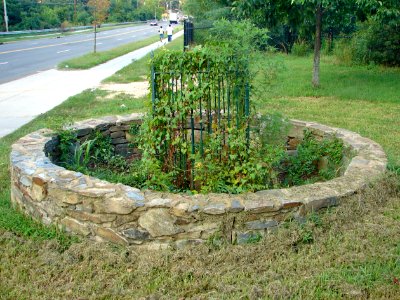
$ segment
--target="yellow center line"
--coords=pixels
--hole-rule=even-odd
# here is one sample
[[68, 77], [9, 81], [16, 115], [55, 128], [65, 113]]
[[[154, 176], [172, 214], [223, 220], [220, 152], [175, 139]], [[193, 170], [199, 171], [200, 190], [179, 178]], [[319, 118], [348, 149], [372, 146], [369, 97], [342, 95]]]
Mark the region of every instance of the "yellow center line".
[[[77, 41], [72, 41], [63, 43], [53, 44], [41, 46], [33, 47], [29, 48], [25, 48], [0, 52], [0, 54], [5, 54], [17, 52], [21, 52], [26, 51], [39, 49], [53, 47], [62, 45], [66, 45], [84, 42], [91, 41], [93, 41], [93, 38], [88, 38], [90, 39], [86, 39]], [[97, 40], [109, 38], [122, 35], [129, 34], [136, 32], [147, 30], [147, 28], [142, 29], [130, 31], [116, 34], [103, 37], [98, 37]]]

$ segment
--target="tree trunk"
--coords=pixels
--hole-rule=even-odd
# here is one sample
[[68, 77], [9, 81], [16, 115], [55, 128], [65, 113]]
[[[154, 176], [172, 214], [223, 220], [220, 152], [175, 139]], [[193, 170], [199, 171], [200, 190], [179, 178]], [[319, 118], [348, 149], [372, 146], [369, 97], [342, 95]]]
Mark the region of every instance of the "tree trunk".
[[94, 28], [94, 53], [96, 53], [96, 49], [97, 37], [97, 24], [95, 21]]
[[320, 63], [321, 38], [322, 24], [322, 6], [321, 2], [317, 2], [316, 13], [316, 29], [315, 38], [314, 51], [313, 72], [312, 83], [314, 87], [319, 87], [320, 83], [319, 77]]

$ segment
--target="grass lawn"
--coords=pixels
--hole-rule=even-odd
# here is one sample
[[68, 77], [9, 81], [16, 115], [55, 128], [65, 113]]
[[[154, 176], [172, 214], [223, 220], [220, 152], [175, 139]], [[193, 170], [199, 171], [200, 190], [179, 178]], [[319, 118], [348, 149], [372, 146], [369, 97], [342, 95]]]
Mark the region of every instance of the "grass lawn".
[[[132, 99], [124, 95], [111, 99], [106, 98], [107, 92], [99, 90], [88, 90], [69, 99], [64, 103], [0, 140], [0, 299], [140, 299], [182, 299], [187, 298], [210, 299], [398, 299], [400, 292], [400, 177], [392, 172], [338, 207], [310, 215], [303, 225], [290, 221], [258, 243], [236, 246], [207, 244], [188, 249], [153, 252], [140, 252], [115, 245], [97, 244], [82, 239], [76, 240], [52, 228], [47, 228], [24, 217], [10, 208], [8, 161], [11, 144], [20, 137], [42, 127], [59, 128], [62, 124], [96, 116], [128, 113], [145, 109], [145, 99]], [[254, 80], [254, 99], [257, 110], [265, 112], [277, 111], [288, 117], [315, 121], [355, 131], [380, 143], [389, 155], [391, 168], [399, 171], [400, 155], [398, 151], [400, 138], [400, 100], [396, 92], [400, 90], [400, 70], [394, 69], [340, 66], [330, 57], [324, 57], [321, 66], [321, 88], [315, 90], [311, 86], [312, 57], [264, 56], [256, 65], [264, 69], [273, 62], [278, 64], [280, 71], [274, 79], [261, 73]], [[112, 82], [125, 82], [144, 79], [147, 57], [128, 66], [105, 81]], [[180, 49], [182, 43], [181, 39], [168, 45]]]
[[[128, 53], [146, 46], [156, 42], [159, 40], [159, 36], [160, 35], [156, 34], [149, 38], [127, 44], [114, 48], [110, 50], [93, 53], [93, 52], [85, 54], [85, 55], [67, 60], [62, 62], [58, 64], [58, 69], [68, 70], [73, 69], [88, 69], [98, 65], [106, 62], [110, 60]], [[175, 33], [182, 29], [182, 26], [176, 26], [173, 31]]]

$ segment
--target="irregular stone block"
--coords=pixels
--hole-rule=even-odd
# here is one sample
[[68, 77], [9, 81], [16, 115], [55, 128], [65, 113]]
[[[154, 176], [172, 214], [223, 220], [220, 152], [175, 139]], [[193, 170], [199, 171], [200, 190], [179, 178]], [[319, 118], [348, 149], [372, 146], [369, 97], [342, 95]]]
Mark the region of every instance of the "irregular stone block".
[[32, 179], [33, 183], [39, 186], [43, 186], [47, 184], [47, 180], [46, 180], [41, 176], [34, 176]]
[[203, 208], [203, 212], [207, 214], [215, 215], [224, 214], [226, 210], [226, 205], [223, 203], [212, 203]]
[[67, 214], [71, 217], [82, 221], [88, 221], [99, 224], [113, 221], [116, 219], [116, 215], [106, 214], [92, 214], [87, 212], [74, 210], [67, 210]]
[[116, 155], [120, 155], [126, 157], [130, 154], [131, 154], [131, 150], [129, 146], [129, 144], [117, 144], [115, 147], [115, 153]]
[[258, 220], [254, 221], [246, 222], [245, 225], [248, 228], [246, 229], [257, 230], [266, 229], [272, 227], [278, 226], [278, 222], [275, 220]]
[[62, 203], [69, 204], [73, 204], [71, 205], [82, 203], [82, 201], [78, 195], [79, 194], [70, 191], [57, 188], [48, 187], [48, 195], [49, 199], [54, 199], [57, 203], [62, 205]]
[[171, 211], [175, 216], [180, 216], [178, 217], [186, 216], [190, 206], [189, 203], [185, 202], [181, 202], [172, 208]]
[[87, 188], [83, 189], [79, 189], [77, 192], [81, 195], [88, 197], [97, 198], [104, 196], [107, 194], [112, 194], [116, 192], [116, 189], [114, 188]]
[[138, 221], [140, 226], [146, 229], [150, 233], [152, 237], [169, 236], [174, 235], [178, 233], [183, 232], [183, 230], [174, 225], [176, 218], [168, 213], [168, 211], [164, 209], [151, 209], [145, 213], [140, 217]]
[[126, 245], [129, 243], [128, 242], [125, 238], [121, 236], [111, 229], [107, 228], [97, 227], [95, 229], [95, 233], [102, 238], [110, 242], [122, 245]]
[[93, 129], [91, 128], [82, 128], [77, 130], [76, 129], [75, 134], [76, 134], [78, 138], [89, 134], [92, 133]]
[[277, 210], [277, 209], [274, 202], [270, 200], [260, 199], [256, 200], [248, 200], [244, 202], [245, 210], [250, 212], [255, 213], [272, 212]]
[[116, 139], [112, 139], [111, 142], [113, 145], [120, 144], [126, 144], [129, 142], [124, 138], [114, 138]]
[[95, 202], [94, 203], [94, 207], [96, 212], [101, 213], [106, 213], [123, 214], [127, 214], [131, 213], [135, 208], [136, 210], [136, 205], [134, 201], [125, 198], [119, 197], [109, 197], [111, 198], [106, 198], [103, 200], [99, 200]]
[[86, 236], [90, 234], [90, 230], [88, 226], [87, 225], [69, 217], [65, 217], [65, 218], [61, 220], [61, 224], [68, 230], [66, 231], [70, 231]]
[[227, 209], [228, 212], [234, 212], [232, 213], [243, 211], [245, 207], [243, 206], [241, 201], [237, 199], [233, 199], [230, 201], [230, 205]]
[[140, 240], [146, 240], [150, 238], [149, 232], [135, 228], [129, 228], [127, 229], [122, 231], [122, 234], [126, 237], [131, 239]]
[[32, 186], [32, 182], [31, 178], [30, 178], [26, 176], [22, 176], [20, 179], [20, 183], [25, 186], [27, 187], [31, 187]]
[[282, 200], [281, 202], [282, 204], [282, 208], [284, 209], [288, 209], [296, 207], [303, 205], [303, 203], [299, 201], [286, 200]]
[[155, 198], [157, 199], [153, 199], [146, 203], [146, 206], [150, 208], [156, 207], [161, 208], [167, 208], [171, 207], [172, 200], [171, 199]]
[[119, 227], [124, 224], [132, 222], [137, 221], [140, 215], [140, 213], [138, 212], [134, 212], [127, 215], [118, 215], [115, 221], [113, 222], [113, 226], [115, 227]]
[[123, 131], [129, 131], [131, 126], [129, 125], [121, 125], [117, 126], [112, 126], [108, 129], [112, 132]]
[[122, 137], [125, 137], [125, 132], [123, 131], [114, 131], [116, 132], [111, 132], [110, 136], [113, 140], [114, 139]]
[[32, 187], [32, 193], [31, 195], [33, 200], [37, 201], [41, 201], [45, 199], [47, 195], [47, 190], [46, 185], [38, 185], [34, 183]]

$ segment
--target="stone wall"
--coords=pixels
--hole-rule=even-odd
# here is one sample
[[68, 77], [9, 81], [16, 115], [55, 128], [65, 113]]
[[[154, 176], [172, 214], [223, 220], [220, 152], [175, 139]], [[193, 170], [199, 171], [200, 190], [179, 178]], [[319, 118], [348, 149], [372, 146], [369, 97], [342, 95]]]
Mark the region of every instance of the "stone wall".
[[[283, 189], [267, 190], [237, 195], [221, 194], [196, 195], [192, 196], [142, 190], [120, 184], [114, 184], [65, 169], [52, 163], [46, 153], [50, 154], [54, 151], [57, 141], [54, 133], [46, 129], [37, 131], [22, 138], [12, 146], [11, 158], [11, 197], [12, 203], [36, 219], [46, 224], [55, 224], [64, 229], [96, 240], [156, 249], [168, 247], [181, 247], [188, 244], [202, 243], [211, 237], [219, 236], [233, 243], [244, 243], [252, 239], [260, 237], [277, 227], [279, 223], [288, 218], [301, 218], [308, 212], [322, 208], [336, 205], [343, 199], [361, 189], [374, 178], [385, 172], [387, 161], [386, 156], [380, 145], [355, 133], [343, 129], [333, 128], [315, 123], [294, 120], [289, 140], [293, 144], [302, 138], [303, 131], [306, 127], [319, 137], [327, 137], [335, 135], [351, 148], [354, 155], [350, 160], [342, 176], [329, 181]], [[116, 145], [128, 145], [129, 125], [133, 123], [139, 123], [144, 116], [138, 113], [126, 116], [107, 117], [76, 123], [73, 128], [78, 131], [80, 137], [84, 138], [94, 130], [99, 130], [117, 140]], [[129, 150], [128, 146], [119, 146], [123, 148]]]

